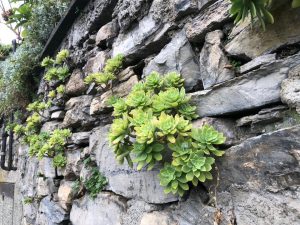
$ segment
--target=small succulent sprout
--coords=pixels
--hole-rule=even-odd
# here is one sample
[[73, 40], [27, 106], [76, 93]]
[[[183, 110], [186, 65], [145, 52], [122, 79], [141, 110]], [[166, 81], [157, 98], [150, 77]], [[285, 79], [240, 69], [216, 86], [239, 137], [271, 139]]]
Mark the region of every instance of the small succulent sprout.
[[55, 62], [52, 58], [48, 57], [45, 57], [42, 61], [41, 66], [43, 67], [47, 67], [45, 68], [53, 66]]
[[160, 88], [162, 86], [163, 82], [163, 81], [159, 73], [155, 72], [150, 73], [148, 76], [147, 76], [144, 84], [146, 88], [146, 89], [150, 90], [154, 90]]
[[61, 85], [56, 88], [57, 93], [63, 95], [65, 92], [65, 85]]
[[104, 73], [113, 74], [114, 74], [118, 73], [123, 66], [124, 60], [125, 62], [125, 57], [121, 54], [119, 54], [114, 57], [110, 59], [108, 59], [104, 68]]
[[66, 60], [70, 55], [69, 51], [65, 49], [61, 50], [57, 55], [55, 61], [55, 63], [60, 65], [61, 64], [66, 61]]
[[176, 72], [171, 72], [164, 75], [164, 77], [163, 82], [165, 87], [168, 88], [179, 88], [183, 87], [184, 81], [184, 79], [182, 79], [181, 75]]
[[54, 99], [56, 96], [56, 91], [55, 90], [51, 90], [48, 94], [48, 96], [50, 99]]

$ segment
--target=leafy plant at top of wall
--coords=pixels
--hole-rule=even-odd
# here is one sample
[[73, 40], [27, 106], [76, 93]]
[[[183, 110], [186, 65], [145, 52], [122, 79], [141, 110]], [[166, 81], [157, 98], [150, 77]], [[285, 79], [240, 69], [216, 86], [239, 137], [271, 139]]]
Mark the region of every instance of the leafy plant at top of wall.
[[[134, 86], [130, 94], [125, 98], [113, 98], [111, 102], [114, 109], [113, 114], [114, 118], [109, 134], [110, 143], [113, 148], [117, 161], [122, 164], [126, 160], [129, 165], [133, 168], [133, 163], [137, 163], [137, 169], [140, 170], [145, 167], [149, 170], [153, 169], [156, 164], [161, 161], [166, 162], [159, 175], [161, 185], [165, 187], [165, 193], [178, 193], [181, 197], [189, 188], [189, 182], [197, 187], [199, 181], [204, 182], [208, 179], [212, 179], [212, 175], [210, 172], [215, 161], [214, 156], [221, 156], [225, 153], [214, 147], [225, 142], [225, 137], [211, 127], [206, 125], [201, 128], [192, 128], [191, 121], [199, 116], [195, 113], [196, 107], [189, 104], [190, 98], [185, 94], [185, 90], [183, 86], [184, 81], [179, 74], [174, 72], [166, 74], [163, 78], [157, 72], [152, 72], [144, 82], [140, 82]], [[96, 82], [96, 76], [92, 75], [86, 79], [87, 83], [95, 82], [99, 85], [107, 84], [113, 80], [108, 79], [98, 82]], [[172, 160], [168, 161], [165, 157], [167, 151], [172, 151]], [[122, 63], [119, 61], [116, 71], [120, 70]], [[114, 79], [117, 74], [113, 74]], [[134, 159], [131, 158], [135, 155]]]
[[[266, 23], [274, 24], [274, 20], [273, 16], [269, 10], [269, 6], [271, 5], [272, 1], [273, 0], [230, 0], [232, 4], [230, 12], [233, 17], [236, 19], [234, 21], [237, 25], [237, 23], [242, 22], [250, 15], [251, 19], [253, 23], [254, 18], [258, 18], [264, 30], [266, 29]], [[300, 7], [300, 0], [293, 0], [292, 3], [292, 7], [295, 8]]]

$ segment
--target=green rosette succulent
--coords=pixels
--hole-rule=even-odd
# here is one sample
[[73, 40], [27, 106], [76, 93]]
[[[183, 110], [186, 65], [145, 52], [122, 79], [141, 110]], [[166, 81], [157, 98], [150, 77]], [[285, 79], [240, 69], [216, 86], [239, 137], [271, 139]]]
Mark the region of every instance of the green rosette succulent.
[[65, 49], [61, 50], [57, 55], [55, 61], [56, 64], [62, 64], [65, 60], [66, 62], [66, 60], [70, 55], [69, 51]]
[[206, 154], [210, 154], [210, 152], [217, 156], [221, 156], [225, 153], [222, 151], [220, 151], [215, 148], [214, 145], [219, 145], [224, 143], [226, 139], [223, 134], [216, 131], [213, 127], [206, 125], [204, 125], [204, 126], [200, 128], [192, 129], [191, 136], [196, 142], [194, 144], [196, 148], [203, 150]]
[[178, 115], [175, 116], [175, 121], [177, 133], [181, 135], [182, 136], [189, 136], [189, 133], [187, 133], [191, 130], [192, 126], [192, 125], [189, 120], [185, 120], [184, 118]]
[[158, 128], [157, 135], [160, 137], [166, 137], [169, 142], [174, 143], [176, 142], [175, 133], [176, 135], [177, 129], [177, 125], [173, 116], [168, 115], [163, 112], [162, 112], [159, 118], [154, 122], [156, 127]]
[[53, 158], [53, 166], [57, 168], [62, 168], [66, 166], [67, 162], [67, 158], [61, 153], [57, 155]]
[[162, 153], [165, 149], [164, 145], [157, 143], [153, 143], [149, 145], [144, 144], [134, 143], [133, 152], [136, 156], [136, 158], [132, 161], [138, 163], [137, 168], [137, 170], [141, 170], [146, 164], [149, 170], [153, 169], [154, 165], [155, 167], [156, 162], [160, 161], [164, 158], [163, 157]]
[[163, 169], [162, 168], [159, 174], [160, 184], [160, 185], [165, 187], [164, 191], [166, 194], [171, 193], [175, 194], [179, 194], [179, 196], [183, 196], [185, 192], [185, 191], [189, 190], [189, 186], [186, 179], [185, 175], [180, 171], [178, 171], [172, 166], [168, 164], [166, 164]]
[[151, 103], [151, 96], [149, 92], [146, 92], [142, 90], [138, 91], [131, 92], [127, 97], [126, 100], [126, 104], [129, 106], [134, 108], [143, 107], [149, 106]]
[[110, 59], [108, 59], [104, 68], [104, 73], [111, 74], [115, 74], [119, 72], [123, 66], [124, 60], [125, 62], [125, 57], [121, 54], [119, 54], [114, 57]]
[[139, 109], [135, 109], [130, 112], [131, 117], [128, 118], [130, 122], [130, 125], [137, 127], [142, 126], [144, 124], [151, 122], [153, 118], [153, 114], [151, 109], [145, 110]]
[[165, 110], [176, 108], [183, 104], [187, 103], [189, 100], [185, 93], [185, 89], [183, 88], [179, 89], [175, 88], [171, 87], [173, 88], [170, 88], [165, 91], [161, 92], [153, 97], [153, 103], [152, 105], [155, 112], [161, 112]]
[[128, 118], [124, 116], [123, 118], [115, 119], [114, 120], [110, 130], [109, 137], [110, 142], [112, 145], [116, 145], [120, 143], [120, 142], [124, 140], [125, 136], [128, 135], [129, 131], [129, 123]]
[[187, 119], [190, 120], [197, 119], [198, 117], [198, 115], [196, 113], [196, 107], [194, 106], [189, 105], [191, 104], [186, 103], [181, 105], [180, 105], [178, 109], [178, 112]]
[[134, 128], [136, 135], [136, 141], [139, 143], [143, 144], [145, 143], [150, 144], [154, 141], [155, 133], [155, 127], [151, 121], [149, 122], [144, 124], [138, 127], [134, 127]]
[[151, 73], [147, 76], [144, 84], [145, 84], [146, 89], [150, 90], [154, 90], [160, 88], [162, 86], [163, 82], [163, 80], [161, 78], [160, 74], [156, 72], [153, 72]]
[[179, 88], [183, 87], [184, 81], [184, 79], [182, 79], [181, 75], [176, 72], [171, 72], [166, 74], [165, 73], [163, 81], [164, 87], [169, 88]]
[[128, 107], [124, 99], [120, 98], [118, 98], [112, 105], [114, 109], [113, 114], [113, 116], [118, 117], [122, 116], [125, 112], [126, 114], [128, 110]]

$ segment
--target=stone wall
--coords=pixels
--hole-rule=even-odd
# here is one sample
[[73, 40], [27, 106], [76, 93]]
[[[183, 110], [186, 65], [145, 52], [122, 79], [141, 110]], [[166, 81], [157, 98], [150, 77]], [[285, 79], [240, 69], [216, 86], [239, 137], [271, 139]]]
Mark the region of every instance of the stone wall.
[[[67, 48], [71, 51], [72, 74], [66, 85], [67, 97], [64, 106], [53, 106], [41, 130], [50, 131], [58, 127], [70, 128], [74, 133], [68, 144], [68, 164], [64, 170], [53, 170], [51, 159], [47, 157], [40, 161], [26, 156], [26, 148], [21, 148], [21, 196], [35, 198], [32, 204], [23, 205], [22, 225], [52, 225], [63, 224], [86, 225], [256, 225], [300, 225], [300, 94], [300, 9], [292, 9], [284, 2], [273, 9], [276, 21], [264, 31], [257, 24], [252, 27], [249, 20], [235, 27], [229, 13], [230, 0], [91, 0], [74, 23], [58, 49]], [[103, 102], [110, 96], [110, 92], [101, 93], [92, 85], [87, 87], [82, 80], [90, 73], [101, 71], [107, 59], [120, 53], [126, 56], [126, 68], [117, 76], [121, 82], [114, 88], [117, 95], [126, 96], [133, 85], [154, 70], [163, 74], [172, 71], [179, 71], [185, 79], [185, 86], [201, 118], [194, 122], [195, 127], [210, 124], [225, 134], [227, 140], [224, 146], [227, 154], [218, 160], [214, 176], [220, 178], [193, 189], [183, 198], [164, 194], [157, 177], [158, 169], [137, 171], [125, 165], [118, 165], [108, 144], [107, 135], [112, 118], [111, 111]], [[109, 183], [103, 192], [94, 200], [83, 193], [75, 196], [72, 186], [79, 177], [84, 180], [89, 175], [82, 162], [90, 155], [99, 169], [108, 178]], [[46, 91], [42, 81], [38, 93]]]

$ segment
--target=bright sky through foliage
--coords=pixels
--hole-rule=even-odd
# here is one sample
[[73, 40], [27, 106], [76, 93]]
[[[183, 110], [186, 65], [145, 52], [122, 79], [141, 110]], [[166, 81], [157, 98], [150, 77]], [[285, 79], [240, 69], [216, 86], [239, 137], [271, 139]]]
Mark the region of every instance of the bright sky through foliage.
[[[9, 44], [13, 41], [12, 40], [16, 38], [16, 36], [11, 30], [7, 28], [4, 24], [0, 23], [0, 43]], [[7, 10], [9, 7], [8, 0], [2, 0], [3, 3]], [[0, 19], [1, 22], [3, 22], [2, 17]]]

